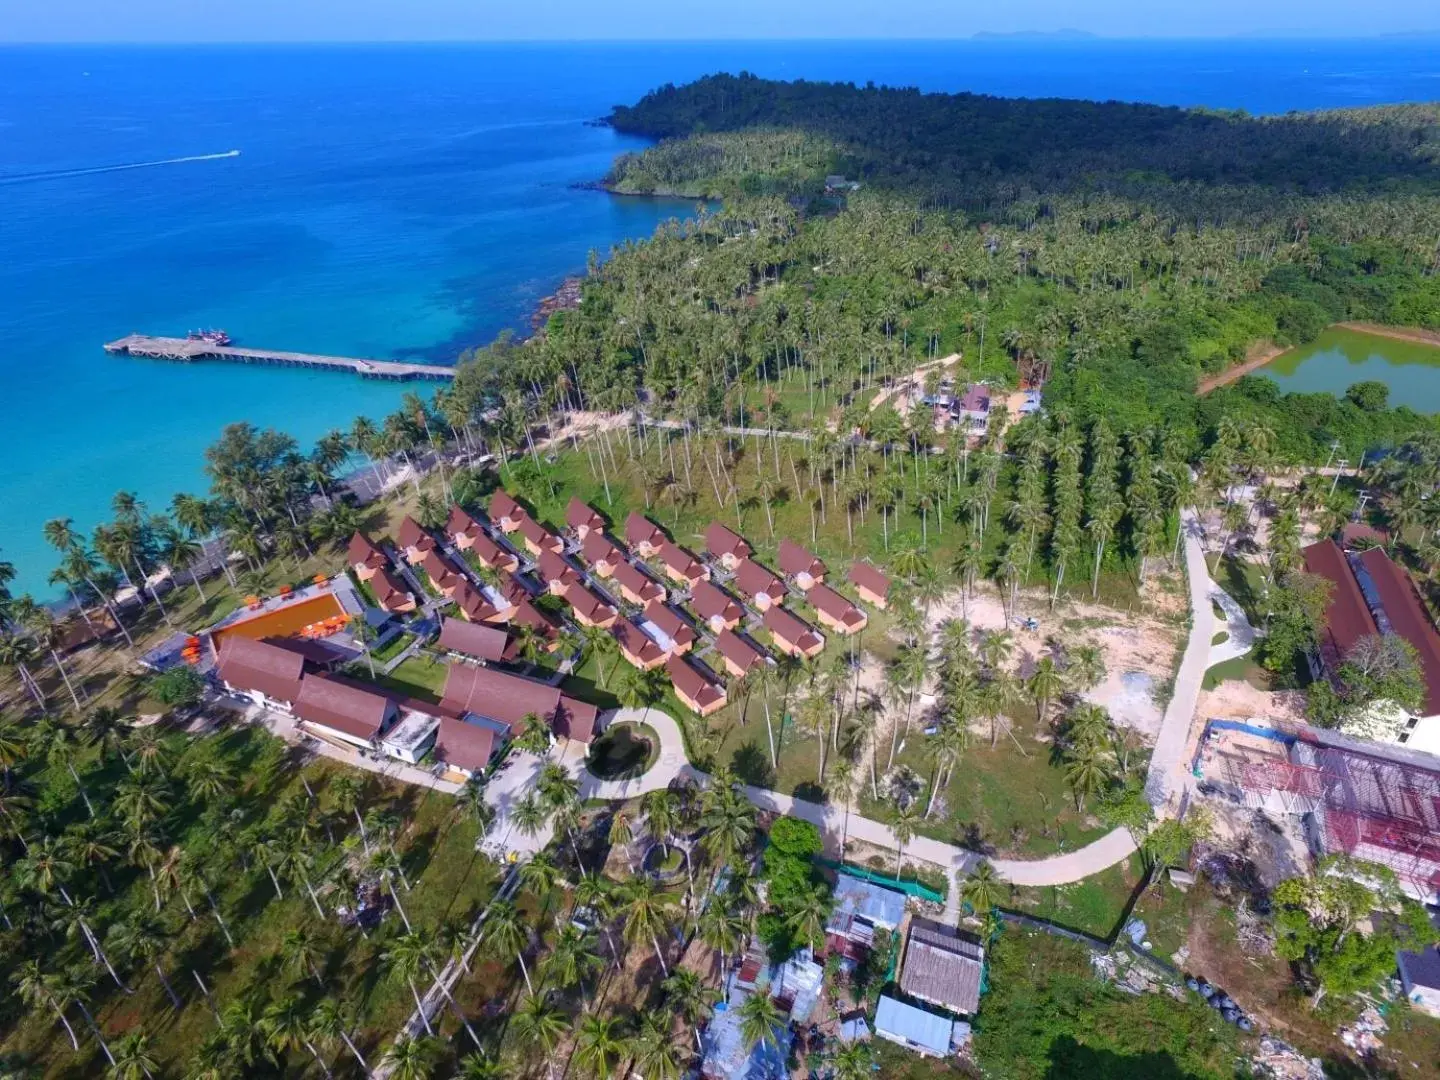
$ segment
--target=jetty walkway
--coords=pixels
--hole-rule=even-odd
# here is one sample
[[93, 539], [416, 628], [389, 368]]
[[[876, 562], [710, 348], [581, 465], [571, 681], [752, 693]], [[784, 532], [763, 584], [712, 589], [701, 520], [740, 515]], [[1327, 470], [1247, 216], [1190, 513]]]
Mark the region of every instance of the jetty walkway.
[[105, 352], [112, 354], [187, 362], [204, 361], [223, 361], [351, 372], [365, 378], [397, 380], [425, 379], [446, 381], [455, 378], [456, 371], [454, 367], [427, 364], [345, 357], [220, 345], [202, 340], [132, 334], [104, 345]]

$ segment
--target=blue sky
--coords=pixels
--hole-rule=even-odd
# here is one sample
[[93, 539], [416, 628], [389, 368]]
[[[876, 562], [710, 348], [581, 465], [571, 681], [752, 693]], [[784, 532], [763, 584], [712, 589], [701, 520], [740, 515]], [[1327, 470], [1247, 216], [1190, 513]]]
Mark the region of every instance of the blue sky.
[[1182, 37], [1269, 33], [1357, 36], [1440, 28], [1440, 10], [1432, 0], [1212, 0], [1197, 4], [1176, 0], [1012, 0], [984, 4], [968, 0], [732, 0], [716, 5], [686, 3], [682, 0], [0, 0], [0, 41], [321, 41], [578, 39], [907, 38], [966, 37], [978, 31], [1051, 30], [1068, 26], [1117, 37]]

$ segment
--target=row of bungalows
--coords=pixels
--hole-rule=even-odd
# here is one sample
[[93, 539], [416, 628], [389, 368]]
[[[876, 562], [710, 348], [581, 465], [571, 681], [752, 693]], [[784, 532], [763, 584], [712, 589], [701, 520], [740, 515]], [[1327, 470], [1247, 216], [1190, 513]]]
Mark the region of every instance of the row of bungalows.
[[709, 582], [702, 582], [696, 586], [692, 592], [690, 604], [696, 613], [715, 634], [735, 629], [744, 617], [744, 610], [740, 603], [722, 589]]
[[825, 563], [816, 556], [787, 538], [780, 541], [777, 556], [777, 561], [782, 573], [789, 577], [802, 592], [806, 592], [824, 581], [827, 571]]
[[347, 551], [347, 563], [358, 581], [367, 584], [380, 607], [393, 614], [404, 614], [417, 610], [419, 600], [394, 570], [389, 557], [370, 537], [358, 531], [351, 538]]
[[786, 609], [777, 605], [767, 609], [761, 623], [770, 634], [775, 648], [781, 652], [794, 657], [804, 659], [818, 655], [824, 649], [825, 639], [802, 619]]
[[642, 515], [632, 512], [627, 517], [624, 530], [626, 544], [634, 555], [641, 559], [658, 559], [665, 575], [677, 584], [690, 588], [710, 579], [710, 570], [691, 552], [671, 540], [659, 526]]
[[519, 569], [519, 561], [514, 553], [497, 543], [478, 520], [456, 504], [451, 509], [446, 528], [447, 535], [458, 550], [470, 553], [482, 567], [501, 573], [516, 573]]
[[603, 517], [592, 507], [577, 498], [572, 496], [568, 503], [565, 520], [567, 529], [577, 541], [583, 543], [591, 533], [603, 533], [606, 523]]
[[734, 586], [737, 592], [762, 614], [782, 603], [788, 592], [783, 579], [758, 562], [747, 558], [738, 564], [735, 571]]
[[615, 623], [614, 631], [622, 656], [634, 666], [643, 670], [650, 670], [674, 657], [688, 653], [697, 639], [696, 631], [679, 614], [662, 602], [654, 601], [636, 618], [622, 618]]
[[745, 539], [719, 522], [713, 522], [706, 530], [705, 536], [707, 553], [727, 570], [733, 571], [754, 552]]

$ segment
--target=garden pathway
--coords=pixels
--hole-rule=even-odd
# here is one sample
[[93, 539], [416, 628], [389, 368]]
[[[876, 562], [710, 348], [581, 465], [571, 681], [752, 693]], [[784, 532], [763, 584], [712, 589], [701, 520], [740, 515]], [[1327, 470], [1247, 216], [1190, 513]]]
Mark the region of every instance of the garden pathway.
[[[1204, 671], [1210, 666], [1215, 620], [1210, 598], [1220, 591], [1211, 580], [1204, 558], [1201, 528], [1193, 509], [1181, 514], [1192, 623], [1190, 635], [1150, 762], [1145, 792], [1159, 810], [1183, 787], [1183, 757], [1195, 717]], [[688, 764], [679, 723], [663, 711], [653, 709], [617, 711], [615, 719], [637, 719], [655, 729], [661, 741], [661, 755], [655, 766], [642, 776], [623, 782], [604, 781], [584, 771], [583, 755], [565, 754], [580, 777], [582, 797], [628, 799], [665, 786], [682, 776], [704, 785], [710, 776]], [[1137, 849], [1131, 832], [1119, 827], [1077, 850], [1039, 859], [990, 859], [997, 876], [1021, 886], [1049, 886], [1075, 883], [1124, 861]], [[899, 848], [890, 825], [831, 807], [760, 787], [744, 786], [745, 795], [761, 810], [802, 818], [818, 826], [836, 848], [842, 832], [884, 849]], [[970, 871], [984, 856], [967, 848], [916, 835], [904, 848], [905, 854], [943, 868], [954, 879]]]

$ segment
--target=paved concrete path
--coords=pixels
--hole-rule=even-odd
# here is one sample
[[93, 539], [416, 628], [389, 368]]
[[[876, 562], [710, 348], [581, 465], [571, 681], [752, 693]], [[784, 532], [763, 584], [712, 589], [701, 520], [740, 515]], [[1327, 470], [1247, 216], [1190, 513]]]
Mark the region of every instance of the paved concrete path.
[[1213, 582], [1209, 598], [1224, 611], [1226, 618], [1225, 630], [1228, 636], [1225, 641], [1211, 647], [1208, 667], [1246, 655], [1253, 647], [1260, 633], [1251, 624], [1242, 607], [1223, 589]]
[[[1205, 562], [1199, 523], [1193, 509], [1180, 515], [1193, 625], [1150, 762], [1145, 791], [1159, 811], [1183, 785], [1183, 758], [1195, 716], [1204, 671], [1210, 666], [1215, 619], [1210, 597], [1221, 592], [1211, 580]], [[619, 709], [603, 718], [605, 723], [633, 721], [646, 724], [656, 731], [662, 745], [659, 759], [644, 775], [628, 781], [604, 781], [585, 770], [583, 747], [569, 747], [554, 755], [579, 777], [582, 797], [615, 800], [633, 799], [683, 777], [705, 785], [711, 777], [688, 764], [679, 722], [659, 709]], [[998, 877], [1020, 886], [1062, 885], [1077, 882], [1126, 860], [1137, 848], [1131, 832], [1118, 828], [1077, 850], [1040, 859], [989, 859]], [[842, 836], [898, 852], [898, 843], [889, 825], [851, 813], [841, 806], [824, 805], [760, 787], [744, 786], [745, 795], [760, 809], [808, 820], [819, 827], [830, 845], [838, 849]], [[985, 857], [978, 852], [919, 835], [904, 847], [904, 855], [942, 868], [952, 880], [950, 905], [959, 919], [957, 881]], [[1253, 630], [1235, 635], [1253, 642]]]

